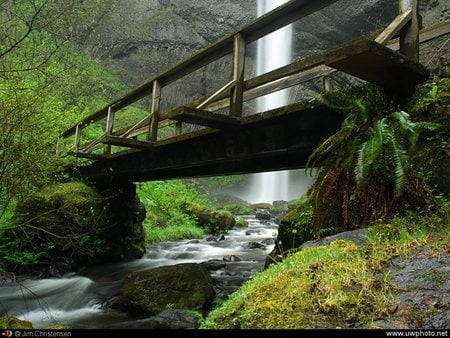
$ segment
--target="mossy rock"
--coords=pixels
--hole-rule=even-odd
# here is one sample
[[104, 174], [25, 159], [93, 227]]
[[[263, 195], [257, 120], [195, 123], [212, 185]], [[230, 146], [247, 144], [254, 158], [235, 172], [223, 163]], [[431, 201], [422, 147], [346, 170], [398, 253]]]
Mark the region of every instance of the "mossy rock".
[[121, 295], [118, 301], [114, 306], [129, 312], [134, 313], [148, 315], [155, 315], [167, 308], [185, 309], [205, 311], [210, 310], [212, 302], [215, 296], [212, 279], [208, 272], [202, 265], [193, 263], [187, 263], [170, 266], [165, 266], [129, 274], [124, 280], [121, 291]]
[[70, 330], [74, 329], [74, 327], [65, 325], [55, 325], [48, 327], [45, 329], [50, 330]]
[[236, 221], [236, 227], [240, 228], [245, 227], [249, 226], [248, 225], [248, 221], [244, 219], [238, 219], [240, 220]]
[[33, 329], [32, 323], [28, 321], [26, 321], [20, 320], [14, 317], [10, 317], [9, 316], [5, 317], [0, 317], [0, 329]]
[[186, 211], [196, 217], [199, 226], [205, 228], [212, 233], [217, 233], [224, 232], [231, 229], [235, 226], [236, 222], [234, 217], [229, 211], [221, 210], [213, 210], [201, 205], [192, 202], [188, 202], [186, 205]]
[[140, 210], [135, 210], [139, 200], [135, 200], [132, 189], [125, 193], [109, 192], [103, 196], [94, 188], [82, 182], [70, 182], [46, 187], [23, 200], [17, 207], [15, 213], [15, 224], [19, 227], [6, 233], [7, 237], [19, 242], [23, 251], [30, 252], [37, 258], [37, 263], [48, 263], [61, 257], [71, 262], [73, 269], [77, 264], [96, 263], [124, 259], [129, 254], [131, 259], [141, 257], [145, 249], [145, 237], [142, 227], [142, 219], [134, 215]]
[[291, 250], [297, 248], [302, 244], [311, 239], [313, 235], [312, 220], [313, 212], [313, 208], [309, 200], [305, 199], [298, 207], [291, 211], [282, 218], [278, 229], [278, 233], [275, 246], [273, 250], [266, 259], [266, 266], [273, 262], [279, 261], [286, 256], [287, 253]]

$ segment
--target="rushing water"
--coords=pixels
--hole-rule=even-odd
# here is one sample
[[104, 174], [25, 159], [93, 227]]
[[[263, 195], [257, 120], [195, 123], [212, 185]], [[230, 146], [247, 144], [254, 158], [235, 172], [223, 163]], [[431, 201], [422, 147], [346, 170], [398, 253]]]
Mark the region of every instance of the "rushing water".
[[224, 256], [235, 255], [242, 261], [227, 262], [225, 268], [210, 272], [213, 278], [221, 283], [223, 289], [229, 292], [235, 291], [244, 281], [249, 279], [252, 274], [261, 271], [266, 256], [273, 248], [273, 244], [269, 244], [261, 249], [249, 249], [248, 243], [270, 241], [276, 236], [277, 228], [276, 224], [269, 222], [263, 224], [251, 216], [245, 216], [249, 223], [247, 227], [230, 230], [223, 241], [207, 241], [206, 237], [199, 240], [187, 240], [158, 243], [148, 246], [147, 251], [143, 258], [128, 262], [92, 267], [79, 272], [68, 274], [59, 279], [32, 279], [20, 278], [20, 285], [12, 284], [0, 287], [0, 313], [15, 316], [20, 319], [32, 321], [34, 328], [45, 328], [52, 325], [59, 324], [69, 325], [78, 328], [126, 328], [139, 318], [133, 318], [117, 310], [109, 309], [107, 301], [119, 293], [123, 279], [129, 272], [143, 270], [160, 266], [191, 262], [199, 263], [213, 259], [223, 260]]
[[[263, 38], [258, 40], [257, 47], [257, 76], [285, 65], [291, 61], [292, 37], [292, 25], [289, 25], [270, 34]], [[253, 203], [262, 202], [267, 202], [271, 203], [276, 200], [286, 200], [293, 199], [289, 195], [289, 171], [273, 171], [275, 172], [258, 173], [253, 175], [250, 186], [247, 199]], [[259, 98], [257, 102], [257, 108], [259, 112], [265, 111], [286, 105], [288, 101], [289, 90], [285, 89]], [[257, 9], [257, 15], [261, 16], [288, 1], [286, 0], [258, 0]]]

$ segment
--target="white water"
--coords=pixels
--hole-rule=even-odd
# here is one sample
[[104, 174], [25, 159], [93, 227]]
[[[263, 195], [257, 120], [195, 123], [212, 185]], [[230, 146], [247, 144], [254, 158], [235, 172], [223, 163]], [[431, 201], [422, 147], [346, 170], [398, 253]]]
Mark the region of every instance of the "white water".
[[[259, 40], [257, 44], [257, 76], [285, 65], [291, 61], [292, 38], [292, 24], [285, 27], [274, 32]], [[287, 200], [300, 197], [298, 194], [293, 196], [289, 192], [289, 171], [278, 171], [254, 174], [252, 176], [251, 183], [249, 190], [245, 199], [251, 203], [264, 202], [272, 202], [276, 200]], [[258, 99], [257, 104], [257, 108], [259, 112], [265, 111], [286, 105], [288, 102], [289, 89], [285, 89], [265, 96]], [[257, 13], [258, 17], [266, 13], [287, 2], [287, 0], [258, 0]]]
[[[263, 268], [266, 256], [273, 248], [278, 226], [272, 222], [262, 223], [253, 216], [244, 216], [249, 223], [247, 227], [232, 229], [225, 236], [225, 240], [217, 242], [204, 239], [156, 243], [147, 247], [147, 252], [143, 258], [127, 262], [91, 267], [77, 273], [66, 274], [63, 278], [33, 279], [19, 276], [20, 284], [0, 282], [0, 315], [8, 315], [31, 321], [35, 328], [44, 328], [57, 324], [69, 325], [75, 328], [134, 328], [137, 324], [141, 329], [138, 319], [108, 307], [107, 301], [118, 294], [124, 277], [130, 272], [144, 270], [157, 267], [182, 263], [197, 263], [213, 260], [223, 261], [224, 257], [231, 255], [239, 257], [240, 261], [227, 262], [225, 267], [210, 272], [213, 279], [220, 284], [222, 289], [230, 293], [238, 289], [241, 284]], [[251, 248], [247, 245], [253, 242], [266, 244], [263, 248]]]

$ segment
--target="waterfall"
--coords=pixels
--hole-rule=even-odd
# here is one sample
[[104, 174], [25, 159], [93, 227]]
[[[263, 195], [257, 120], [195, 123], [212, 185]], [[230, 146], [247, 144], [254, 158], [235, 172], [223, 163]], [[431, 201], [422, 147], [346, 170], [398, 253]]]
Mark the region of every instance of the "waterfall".
[[[288, 25], [258, 40], [257, 45], [257, 76], [285, 65], [289, 63], [291, 58], [292, 38], [292, 25]], [[272, 202], [276, 200], [289, 200], [289, 171], [275, 171], [273, 172], [260, 173], [252, 175], [248, 199], [251, 202]], [[265, 96], [258, 99], [257, 104], [258, 113], [286, 105], [288, 102], [288, 88]], [[257, 13], [259, 17], [288, 1], [286, 0], [258, 0], [257, 6]]]

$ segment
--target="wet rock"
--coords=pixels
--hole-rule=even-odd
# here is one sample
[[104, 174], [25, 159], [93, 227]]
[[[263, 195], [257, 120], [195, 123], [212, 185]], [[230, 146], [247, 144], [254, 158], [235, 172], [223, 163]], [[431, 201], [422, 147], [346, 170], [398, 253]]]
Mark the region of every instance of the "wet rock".
[[200, 240], [192, 240], [187, 243], [188, 244], [196, 244], [200, 243]]
[[224, 234], [219, 234], [217, 235], [210, 235], [206, 236], [205, 240], [209, 242], [213, 241], [216, 242], [220, 241], [224, 241], [226, 239]]
[[299, 249], [302, 249], [310, 247], [315, 247], [319, 246], [328, 245], [332, 242], [336, 240], [344, 240], [353, 242], [357, 245], [361, 245], [367, 242], [367, 229], [358, 229], [356, 230], [339, 233], [335, 235], [329, 236], [321, 239], [308, 241], [299, 246]]
[[273, 238], [266, 238], [268, 239], [263, 239], [265, 240], [261, 241], [262, 244], [269, 245], [274, 245], [275, 243], [275, 239]]
[[213, 259], [205, 262], [199, 263], [203, 266], [209, 271], [213, 271], [225, 268], [226, 267], [226, 263], [222, 260], [217, 259]]
[[269, 203], [257, 203], [250, 205], [250, 209], [251, 208], [255, 211], [259, 210], [257, 209], [262, 209], [269, 210], [273, 208], [273, 205]]
[[261, 232], [260, 230], [252, 229], [248, 230], [245, 233], [246, 236], [249, 236], [255, 234], [260, 234]]
[[271, 214], [269, 210], [265, 209], [257, 209], [255, 215], [256, 219], [261, 220], [270, 220], [271, 218]]
[[198, 325], [196, 319], [189, 313], [185, 310], [179, 309], [167, 309], [162, 311], [159, 315], [149, 318], [148, 321], [152, 329], [175, 329], [179, 330], [184, 329], [196, 329]]
[[265, 245], [257, 242], [250, 242], [245, 245], [245, 248], [250, 249], [260, 249], [265, 248]]
[[121, 290], [121, 295], [114, 307], [133, 313], [149, 315], [154, 315], [159, 313], [169, 306], [180, 309], [186, 309], [206, 311], [210, 310], [215, 294], [213, 286], [213, 281], [205, 267], [199, 264], [191, 263], [180, 264], [155, 268], [131, 273], [125, 277]]
[[48, 274], [53, 277], [61, 278], [64, 275], [72, 271], [74, 267], [74, 263], [72, 259], [64, 257], [56, 257], [51, 260], [50, 266], [48, 270]]
[[228, 255], [223, 257], [223, 260], [227, 262], [235, 262], [240, 261], [242, 260], [238, 257], [234, 255]]
[[187, 201], [186, 206], [186, 212], [187, 212], [196, 217], [198, 225], [206, 229], [211, 232], [216, 233], [232, 229], [236, 223], [235, 219], [231, 213], [227, 211], [223, 210], [213, 210], [201, 205]]

